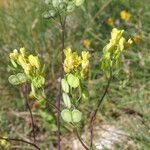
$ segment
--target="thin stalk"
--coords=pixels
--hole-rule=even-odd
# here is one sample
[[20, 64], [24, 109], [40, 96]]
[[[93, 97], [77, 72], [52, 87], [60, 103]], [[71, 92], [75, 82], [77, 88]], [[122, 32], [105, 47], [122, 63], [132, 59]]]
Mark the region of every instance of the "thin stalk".
[[45, 99], [44, 99], [46, 103], [53, 107], [57, 112], [62, 112], [60, 110], [56, 105]]
[[[65, 43], [65, 24], [66, 18], [65, 16], [64, 21], [62, 18], [60, 14], [59, 15], [60, 22], [61, 28], [61, 45], [62, 43], [61, 52], [61, 80], [63, 77], [63, 66], [64, 56], [63, 51], [65, 47], [64, 45]], [[61, 150], [60, 137], [60, 124], [61, 126], [60, 119], [60, 111], [58, 111], [57, 118], [57, 125], [58, 131], [57, 135], [58, 139], [58, 150]], [[62, 96], [61, 87], [61, 81], [60, 83], [59, 92], [59, 96], [58, 100], [57, 105], [58, 110], [62, 109], [60, 108], [61, 106], [61, 94]]]
[[110, 70], [110, 77], [109, 77], [107, 85], [101, 98], [99, 99], [98, 104], [91, 118], [90, 123], [90, 135], [91, 133], [90, 138], [90, 149], [92, 149], [93, 143], [93, 131], [94, 121], [96, 117], [98, 111], [107, 93], [112, 79], [112, 74]]
[[22, 139], [12, 138], [10, 138], [0, 137], [1, 140], [12, 141], [20, 142], [28, 144], [34, 147], [38, 150], [42, 150], [35, 144]]
[[33, 137], [34, 144], [36, 141], [36, 137], [35, 128], [33, 116], [32, 111], [29, 104], [28, 99], [28, 94], [27, 96], [28, 90], [27, 85], [25, 85], [24, 88], [25, 88], [24, 91], [26, 104], [30, 114], [32, 127]]
[[30, 106], [28, 100], [26, 100], [27, 106], [30, 114], [32, 127], [33, 137], [34, 144], [36, 142], [36, 138], [35, 127], [33, 116]]
[[77, 128], [77, 126], [75, 129], [77, 137], [80, 142], [85, 149], [85, 150], [89, 150], [89, 149], [85, 144], [80, 136], [78, 131]]

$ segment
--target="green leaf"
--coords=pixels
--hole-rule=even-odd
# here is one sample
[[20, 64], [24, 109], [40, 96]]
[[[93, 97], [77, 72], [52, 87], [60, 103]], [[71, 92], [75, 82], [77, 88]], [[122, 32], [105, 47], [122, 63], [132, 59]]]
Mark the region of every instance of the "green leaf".
[[62, 88], [65, 93], [69, 93], [69, 86], [66, 80], [64, 79], [62, 79], [61, 82]]
[[67, 95], [69, 94], [63, 93], [63, 100], [66, 107], [71, 108], [71, 104], [70, 97]]
[[64, 121], [67, 122], [72, 122], [72, 114], [68, 109], [64, 109], [61, 113], [61, 115]]
[[69, 74], [67, 77], [67, 79], [68, 83], [71, 87], [76, 88], [79, 86], [79, 78], [73, 75], [74, 74]]
[[17, 76], [15, 75], [11, 75], [8, 79], [9, 82], [13, 85], [19, 85], [20, 83], [20, 81], [19, 81]]
[[17, 65], [15, 61], [11, 59], [11, 62], [14, 68], [17, 68]]
[[77, 123], [81, 121], [82, 117], [82, 113], [78, 110], [76, 109], [72, 111], [72, 118], [73, 122]]

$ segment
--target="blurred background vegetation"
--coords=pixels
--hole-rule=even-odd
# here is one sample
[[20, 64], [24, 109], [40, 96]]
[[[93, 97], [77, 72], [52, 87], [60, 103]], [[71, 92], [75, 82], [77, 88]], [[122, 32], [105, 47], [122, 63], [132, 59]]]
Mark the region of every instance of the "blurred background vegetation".
[[[88, 120], [86, 116], [91, 112], [101, 94], [106, 83], [105, 77], [103, 77], [99, 67], [99, 62], [102, 54], [102, 50], [110, 37], [111, 30], [114, 26], [125, 30], [126, 36], [134, 39], [134, 44], [129, 50], [125, 51], [122, 60], [123, 66], [120, 75], [114, 79], [108, 94], [106, 97], [96, 121], [96, 126], [100, 126], [101, 124], [112, 125], [121, 130], [132, 139], [134, 144], [124, 143], [115, 143], [115, 149], [133, 149], [150, 150], [150, 85], [150, 33], [150, 19], [150, 4], [149, 0], [93, 0], [86, 0], [83, 6], [70, 15], [67, 19], [65, 41], [65, 47], [69, 46], [80, 52], [85, 49], [89, 50], [92, 55], [91, 60], [91, 66], [89, 76], [87, 83], [90, 96], [89, 100], [83, 100], [81, 108], [85, 110], [85, 116], [81, 126], [87, 126]], [[28, 111], [24, 104], [21, 94], [21, 90], [17, 87], [12, 87], [8, 82], [8, 78], [11, 74], [8, 67], [9, 61], [9, 52], [16, 48], [25, 47], [31, 52], [38, 54], [46, 65], [46, 78], [47, 80], [45, 89], [50, 101], [54, 102], [55, 104], [59, 85], [58, 79], [60, 75], [60, 49], [61, 45], [59, 29], [59, 24], [51, 20], [43, 19], [43, 13], [46, 8], [43, 0], [0, 0], [0, 136], [17, 137], [31, 139], [31, 123]], [[37, 140], [39, 141], [41, 148], [45, 150], [49, 149], [54, 149], [56, 145], [56, 130], [57, 132], [55, 117], [49, 113], [51, 112], [55, 113], [52, 108], [39, 106], [38, 102], [31, 100], [30, 104], [34, 113], [36, 124]], [[62, 123], [62, 138], [67, 139], [68, 136], [74, 136], [68, 126], [64, 127], [64, 123]], [[8, 149], [14, 150], [13, 149], [29, 150], [30, 148], [14, 142]], [[88, 126], [86, 128], [80, 132], [87, 132]], [[125, 17], [121, 15], [121, 10]], [[7, 149], [8, 148], [1, 148], [0, 149]], [[64, 150], [70, 148], [63, 148]]]

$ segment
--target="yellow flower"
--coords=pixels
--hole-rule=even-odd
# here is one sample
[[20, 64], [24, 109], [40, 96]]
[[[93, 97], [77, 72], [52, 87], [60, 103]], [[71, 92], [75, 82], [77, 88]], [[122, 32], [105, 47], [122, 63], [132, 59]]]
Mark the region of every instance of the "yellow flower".
[[113, 26], [114, 26], [114, 22], [112, 18], [113, 17], [109, 17], [106, 22], [108, 25]]
[[120, 12], [120, 15], [121, 19], [126, 20], [130, 19], [131, 15], [131, 13], [126, 11], [127, 10], [124, 10]]
[[118, 49], [121, 51], [123, 51], [125, 46], [125, 43], [126, 41], [124, 37], [121, 37], [118, 44]]
[[23, 67], [25, 64], [26, 66], [26, 59], [21, 55], [19, 55], [18, 60], [19, 64]]
[[66, 48], [68, 49], [64, 49], [64, 53], [67, 58], [69, 56], [72, 55], [72, 51], [71, 48]]
[[9, 55], [10, 59], [15, 60], [17, 60], [19, 55], [18, 50], [14, 49], [12, 54], [11, 52]]
[[115, 46], [119, 44], [119, 40], [121, 43], [120, 39], [122, 40], [124, 40], [120, 38], [122, 38], [122, 34], [124, 33], [124, 30], [118, 30], [117, 28], [113, 28], [111, 33], [111, 37], [110, 42], [106, 45], [104, 49], [109, 50], [107, 51], [111, 51], [115, 49], [113, 48], [117, 47]]
[[23, 66], [25, 73], [29, 75], [31, 73], [32, 69], [32, 68], [31, 64], [26, 64]]
[[64, 69], [66, 73], [68, 73], [74, 70], [74, 69], [78, 69], [77, 68], [81, 63], [81, 58], [82, 57], [78, 56], [77, 52], [73, 52], [72, 54], [72, 50], [69, 48], [68, 48], [64, 50], [65, 57], [66, 57], [64, 61]]
[[31, 65], [32, 66], [37, 68], [38, 70], [40, 67], [40, 63], [38, 57], [38, 56], [29, 55], [28, 60]]
[[89, 52], [83, 51], [82, 54], [82, 65], [81, 76], [84, 77], [86, 76], [89, 70], [89, 59], [90, 55]]
[[116, 66], [117, 68], [119, 65], [120, 61], [120, 57], [123, 50], [130, 47], [130, 46], [133, 42], [130, 38], [127, 42], [126, 40], [123, 36], [124, 30], [118, 30], [117, 28], [113, 28], [115, 29], [112, 29], [110, 42], [104, 47], [103, 52], [105, 54], [103, 54], [101, 66], [103, 70], [107, 69], [112, 66], [112, 64]]
[[24, 57], [26, 53], [26, 49], [23, 47], [24, 48], [20, 48], [20, 52], [23, 57]]
[[89, 47], [91, 45], [92, 41], [88, 39], [84, 39], [86, 40], [83, 40], [83, 45], [87, 47]]
[[32, 68], [31, 64], [27, 63], [25, 58], [21, 55], [19, 55], [18, 61], [21, 66], [24, 70], [26, 74], [30, 74], [30, 73], [32, 69]]
[[142, 36], [140, 34], [136, 34], [133, 38], [134, 42], [137, 44], [141, 42], [142, 40]]
[[132, 39], [130, 39], [125, 43], [125, 47], [126, 49], [130, 47], [133, 43]]
[[84, 60], [88, 60], [90, 56], [89, 52], [86, 51], [82, 51], [82, 59]]
[[117, 28], [113, 28], [111, 34], [111, 38], [110, 42], [113, 44], [117, 44], [121, 38], [124, 32], [124, 30], [118, 30]]
[[[9, 147], [9, 144], [6, 140], [0, 139], [0, 147], [1, 145], [4, 149], [4, 147], [7, 148]], [[5, 137], [4, 136], [4, 138], [5, 138]]]

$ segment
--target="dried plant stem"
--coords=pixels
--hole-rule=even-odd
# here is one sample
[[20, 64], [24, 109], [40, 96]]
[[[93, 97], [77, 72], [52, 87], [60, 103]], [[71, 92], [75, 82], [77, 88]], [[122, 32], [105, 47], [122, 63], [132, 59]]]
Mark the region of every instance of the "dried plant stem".
[[112, 79], [112, 74], [110, 70], [110, 77], [109, 77], [107, 85], [101, 98], [99, 99], [98, 104], [91, 118], [90, 123], [90, 135], [91, 133], [90, 138], [90, 149], [92, 149], [93, 143], [93, 131], [94, 121], [96, 117], [98, 111], [107, 93]]
[[35, 144], [22, 139], [14, 138], [10, 138], [0, 137], [1, 140], [12, 141], [20, 142], [25, 143], [34, 147], [38, 150], [42, 150]]

